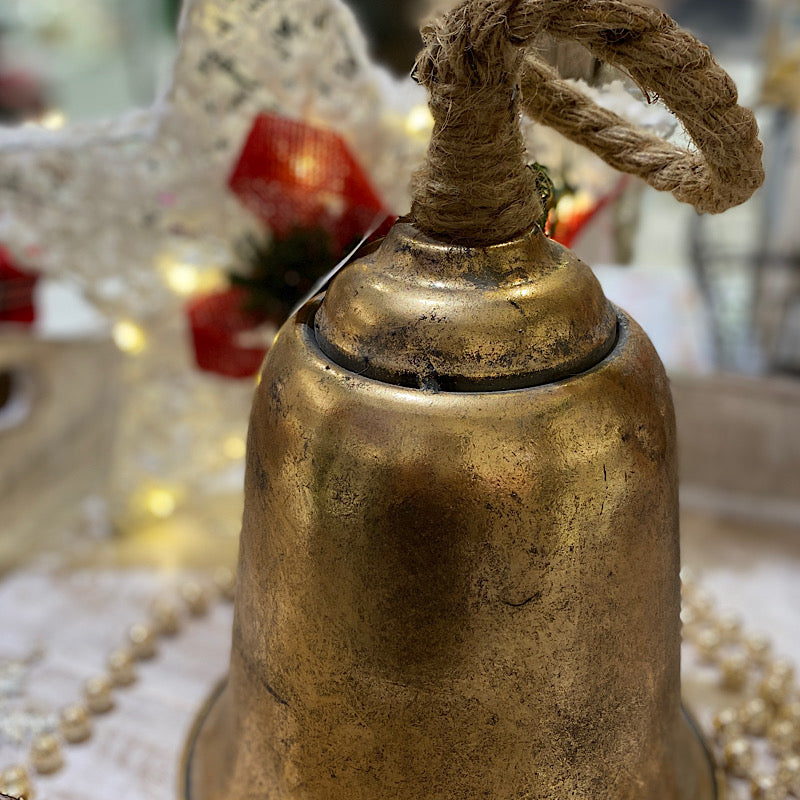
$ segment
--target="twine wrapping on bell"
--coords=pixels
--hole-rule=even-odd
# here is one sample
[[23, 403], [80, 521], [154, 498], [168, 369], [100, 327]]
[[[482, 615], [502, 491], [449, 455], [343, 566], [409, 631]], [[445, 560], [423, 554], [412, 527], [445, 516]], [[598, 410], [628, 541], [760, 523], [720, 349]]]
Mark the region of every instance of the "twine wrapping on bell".
[[[656, 9], [610, 0], [467, 0], [424, 33], [426, 45], [415, 74], [430, 88], [435, 127], [427, 166], [416, 179], [412, 215], [396, 224], [381, 246], [342, 270], [328, 290], [285, 323], [265, 362], [251, 417], [233, 642], [228, 683], [202, 713], [189, 745], [183, 794], [190, 800], [568, 800], [711, 800], [719, 795], [709, 757], [680, 707], [678, 518], [674, 419], [666, 374], [652, 346], [636, 323], [609, 303], [588, 267], [537, 229], [541, 208], [519, 134], [520, 109], [587, 144], [616, 165], [707, 210], [720, 210], [749, 196], [763, 178], [753, 115], [737, 106], [735, 88], [703, 47]], [[596, 55], [626, 69], [645, 91], [658, 92], [683, 122], [701, 151], [692, 154], [634, 131], [622, 119], [596, 108], [524, 52], [541, 32], [578, 40]]]

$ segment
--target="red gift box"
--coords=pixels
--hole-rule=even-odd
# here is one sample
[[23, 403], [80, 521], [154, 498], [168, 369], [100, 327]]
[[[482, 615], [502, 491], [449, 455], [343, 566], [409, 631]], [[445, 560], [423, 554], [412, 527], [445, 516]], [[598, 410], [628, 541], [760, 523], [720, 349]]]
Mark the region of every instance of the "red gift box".
[[[245, 306], [248, 294], [241, 289], [236, 288], [198, 298], [188, 305], [188, 314], [197, 366], [203, 370], [234, 378], [244, 378], [254, 375], [258, 370], [269, 348], [266, 344], [252, 345], [242, 342], [247, 333], [271, 321], [267, 315], [247, 310]], [[279, 321], [275, 321], [276, 332]]]
[[328, 231], [341, 250], [358, 240], [384, 207], [362, 169], [350, 153], [345, 141], [336, 133], [264, 112], [256, 118], [229, 181], [229, 186], [245, 206], [258, 216], [273, 232], [276, 237], [286, 236], [294, 228], [322, 228]]
[[11, 322], [30, 325], [35, 321], [36, 314], [33, 294], [38, 275], [19, 269], [14, 262], [9, 251], [0, 245], [0, 322]]

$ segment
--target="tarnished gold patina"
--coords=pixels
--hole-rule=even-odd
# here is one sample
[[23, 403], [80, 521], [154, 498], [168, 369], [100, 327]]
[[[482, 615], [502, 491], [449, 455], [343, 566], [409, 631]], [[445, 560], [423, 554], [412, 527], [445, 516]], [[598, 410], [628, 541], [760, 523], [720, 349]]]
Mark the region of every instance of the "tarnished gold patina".
[[588, 268], [536, 231], [507, 244], [481, 248], [445, 248], [402, 223], [376, 253], [344, 270], [323, 300], [310, 303], [283, 327], [265, 363], [251, 418], [233, 643], [228, 685], [202, 719], [186, 768], [186, 800], [708, 800], [719, 797], [707, 753], [680, 710], [678, 517], [674, 419], [666, 376], [653, 347], [637, 325], [607, 302]]
[[615, 344], [617, 318], [589, 267], [568, 250], [534, 230], [514, 241], [483, 248], [460, 247], [438, 242], [418, 232], [410, 223], [398, 222], [378, 250], [351, 265], [331, 286], [315, 319], [318, 346], [334, 361], [361, 375], [420, 388], [466, 391], [519, 388], [550, 382], [587, 369], [602, 359]]

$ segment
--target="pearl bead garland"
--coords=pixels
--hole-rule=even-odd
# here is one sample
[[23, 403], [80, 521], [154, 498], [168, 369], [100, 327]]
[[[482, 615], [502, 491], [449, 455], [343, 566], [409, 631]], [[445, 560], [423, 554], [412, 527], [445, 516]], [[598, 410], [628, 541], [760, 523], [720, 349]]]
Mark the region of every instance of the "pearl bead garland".
[[84, 686], [84, 696], [89, 710], [94, 714], [102, 714], [111, 710], [114, 705], [114, 701], [112, 691], [112, 684], [109, 678], [104, 675], [100, 675], [87, 680]]
[[91, 725], [89, 709], [85, 706], [80, 704], [75, 704], [62, 710], [60, 717], [60, 731], [63, 737], [68, 743], [75, 744], [85, 741], [91, 736]]
[[128, 637], [132, 655], [135, 660], [148, 660], [154, 658], [156, 654], [156, 638], [152, 627], [146, 623], [140, 623], [133, 624], [128, 632]]
[[798, 698], [794, 666], [786, 659], [773, 657], [771, 643], [766, 636], [743, 633], [741, 621], [736, 616], [716, 614], [711, 597], [699, 587], [693, 572], [682, 570], [682, 603], [683, 639], [695, 650], [700, 661], [719, 670], [719, 687], [739, 697], [731, 706], [720, 709], [712, 718], [713, 734], [720, 761], [732, 786], [745, 789], [747, 797], [757, 800], [786, 800], [790, 795], [800, 799], [800, 698]]
[[107, 671], [85, 681], [82, 702], [69, 705], [60, 712], [57, 732], [46, 732], [35, 737], [30, 746], [29, 765], [16, 764], [0, 771], [0, 793], [22, 800], [35, 800], [30, 777], [31, 769], [41, 775], [51, 774], [59, 770], [64, 764], [63, 744], [76, 745], [89, 740], [92, 734], [91, 716], [110, 712], [114, 706], [114, 691], [131, 685], [136, 681], [135, 662], [155, 658], [158, 637], [173, 637], [180, 629], [182, 611], [195, 618], [207, 615], [212, 598], [232, 601], [235, 590], [235, 571], [220, 567], [213, 575], [213, 590], [196, 580], [188, 580], [179, 586], [182, 608], [162, 597], [155, 598], [150, 605], [149, 620], [131, 625], [126, 634], [126, 646], [111, 651], [106, 664]]
[[136, 679], [133, 657], [130, 650], [126, 648], [120, 648], [111, 652], [107, 661], [108, 676], [114, 687], [125, 687], [131, 685]]
[[160, 597], [155, 599], [151, 605], [150, 612], [150, 617], [156, 634], [161, 636], [168, 637], [174, 636], [180, 631], [180, 623], [178, 614], [174, 604], [165, 598]]
[[27, 771], [24, 767], [16, 765], [0, 772], [0, 790], [11, 797], [29, 800], [33, 797], [29, 776]]

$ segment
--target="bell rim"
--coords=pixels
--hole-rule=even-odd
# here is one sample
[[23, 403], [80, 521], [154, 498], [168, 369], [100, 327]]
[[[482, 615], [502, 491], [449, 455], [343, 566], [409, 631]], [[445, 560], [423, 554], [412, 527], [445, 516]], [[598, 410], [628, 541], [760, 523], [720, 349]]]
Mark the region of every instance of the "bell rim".
[[[196, 751], [196, 746], [206, 723], [216, 703], [220, 701], [227, 687], [228, 679], [227, 675], [218, 681], [202, 703], [194, 717], [183, 745], [178, 773], [177, 800], [205, 800], [192, 791], [192, 766]], [[710, 771], [712, 785], [712, 794], [707, 800], [726, 800], [724, 773], [714, 756], [707, 738], [701, 730], [693, 714], [682, 703], [682, 714], [690, 733], [694, 735], [704, 754]]]

